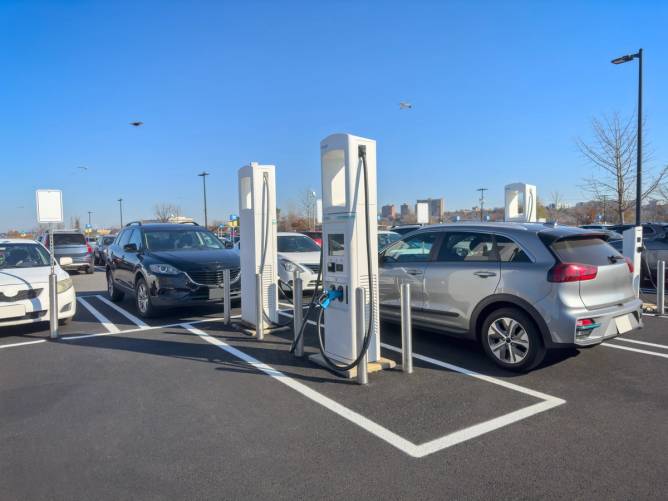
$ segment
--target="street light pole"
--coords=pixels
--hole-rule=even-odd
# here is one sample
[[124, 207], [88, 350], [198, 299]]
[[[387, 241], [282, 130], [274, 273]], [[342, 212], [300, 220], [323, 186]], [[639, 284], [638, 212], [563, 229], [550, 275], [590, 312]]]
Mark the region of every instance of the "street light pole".
[[477, 191], [481, 192], [480, 201], [480, 217], [481, 223], [484, 219], [484, 193], [489, 189], [485, 188], [478, 188]]
[[209, 174], [208, 172], [204, 171], [201, 173], [197, 175], [201, 177], [202, 177], [203, 183], [203, 188], [204, 210], [204, 216], [205, 228], [208, 228], [207, 202], [206, 187], [206, 178]]
[[92, 215], [93, 211], [88, 211], [88, 221], [89, 227], [92, 227], [91, 218], [91, 213]]
[[123, 225], [123, 212], [122, 205], [123, 199], [121, 198], [120, 197], [117, 201], [119, 202], [120, 220], [120, 226], [122, 229]]
[[611, 60], [612, 64], [620, 64], [628, 62], [638, 58], [639, 64], [638, 91], [638, 107], [637, 116], [638, 120], [637, 131], [637, 163], [636, 208], [636, 226], [641, 226], [642, 186], [642, 109], [643, 95], [642, 91], [643, 63], [643, 50], [641, 47], [636, 54], [630, 54]]

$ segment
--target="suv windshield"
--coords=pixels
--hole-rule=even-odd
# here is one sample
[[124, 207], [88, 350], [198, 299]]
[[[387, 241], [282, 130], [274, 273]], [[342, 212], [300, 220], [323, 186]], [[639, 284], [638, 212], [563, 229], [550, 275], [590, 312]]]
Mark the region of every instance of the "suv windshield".
[[320, 247], [309, 237], [302, 235], [283, 235], [278, 237], [277, 248], [278, 252], [283, 252], [287, 253], [296, 252], [320, 252]]
[[83, 234], [77, 233], [54, 233], [54, 246], [69, 245], [86, 245], [86, 240]]
[[0, 247], [0, 269], [38, 267], [49, 266], [49, 256], [47, 252], [42, 246], [34, 244], [2, 244]]
[[149, 230], [144, 232], [146, 245], [148, 250], [155, 251], [203, 250], [210, 249], [224, 249], [222, 242], [216, 238], [214, 234], [208, 231], [202, 230]]
[[623, 260], [623, 256], [616, 250], [606, 242], [598, 238], [580, 238], [576, 239], [570, 239], [558, 240], [550, 246], [561, 262], [568, 263], [578, 263], [597, 266], [605, 266]]

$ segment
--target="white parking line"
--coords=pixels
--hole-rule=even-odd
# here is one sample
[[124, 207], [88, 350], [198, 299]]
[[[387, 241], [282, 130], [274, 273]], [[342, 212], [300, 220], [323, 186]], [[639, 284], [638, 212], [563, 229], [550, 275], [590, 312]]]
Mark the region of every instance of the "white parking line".
[[40, 339], [42, 340], [37, 340], [24, 342], [14, 343], [0, 346], [0, 349], [15, 347], [29, 345], [35, 344], [42, 343], [46, 342], [46, 339]]
[[[434, 440], [418, 445], [402, 437], [373, 421], [325, 396], [268, 365], [217, 338], [211, 336], [205, 332], [190, 325], [184, 324], [185, 329], [238, 358], [301, 394], [367, 431], [414, 458], [420, 458], [487, 433], [545, 411], [564, 404], [565, 400], [472, 371], [425, 356], [414, 354], [414, 358], [492, 383], [543, 400], [538, 403], [440, 437]], [[401, 352], [399, 348], [390, 345], [382, 344], [384, 348]]]
[[139, 327], [144, 329], [151, 327], [140, 319], [123, 308], [120, 307], [101, 295], [95, 295], [96, 298], [117, 311], [134, 323]]
[[85, 299], [79, 296], [77, 299], [105, 328], [108, 332], [113, 333], [121, 332], [111, 321], [95, 308]]
[[664, 345], [660, 344], [641, 341], [633, 339], [629, 339], [621, 337], [618, 337], [613, 340], [617, 341], [621, 341], [625, 342], [638, 344], [663, 349], [668, 349], [668, 345]]
[[604, 346], [624, 350], [639, 353], [660, 357], [664, 358], [668, 358], [668, 354], [654, 352], [652, 351], [638, 349], [609, 343], [610, 342], [605, 342], [600, 345]]

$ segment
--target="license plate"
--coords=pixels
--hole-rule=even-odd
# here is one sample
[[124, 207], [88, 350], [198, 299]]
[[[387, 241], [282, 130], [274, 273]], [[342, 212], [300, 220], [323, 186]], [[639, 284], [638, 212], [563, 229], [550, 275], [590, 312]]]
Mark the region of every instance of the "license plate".
[[0, 307], [0, 319], [12, 318], [17, 317], [21, 317], [25, 316], [25, 307], [22, 305], [12, 305], [8, 306], [4, 306]]
[[614, 319], [619, 334], [623, 334], [632, 330], [633, 326], [631, 319], [631, 314], [627, 314]]
[[209, 299], [215, 300], [222, 299], [223, 299], [224, 293], [224, 289], [222, 288], [212, 288], [210, 289], [209, 290]]

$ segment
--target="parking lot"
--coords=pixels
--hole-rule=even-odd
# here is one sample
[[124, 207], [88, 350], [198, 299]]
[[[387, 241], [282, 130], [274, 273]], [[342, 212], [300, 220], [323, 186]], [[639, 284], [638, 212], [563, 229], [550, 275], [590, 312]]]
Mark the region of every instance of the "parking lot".
[[[372, 492], [382, 498], [488, 498], [492, 488], [496, 498], [660, 498], [667, 485], [668, 418], [668, 320], [646, 315], [644, 329], [594, 348], [553, 353], [537, 370], [523, 376], [498, 369], [472, 344], [421, 331], [414, 332], [415, 374], [407, 375], [396, 369], [370, 375], [370, 385], [361, 387], [288, 353], [292, 331], [277, 331], [260, 342], [223, 323], [219, 308], [176, 311], [148, 321], [139, 320], [130, 297], [118, 304], [108, 302], [103, 272], [73, 275], [79, 301], [76, 319], [61, 329], [61, 340], [48, 341], [48, 326], [5, 328], [0, 335], [0, 490], [3, 499], [67, 498], [71, 499], [166, 498], [331, 498]], [[383, 355], [400, 362], [398, 326], [382, 325]], [[307, 332], [307, 352], [315, 352], [313, 332]], [[290, 321], [290, 304], [283, 304], [282, 320]]]

